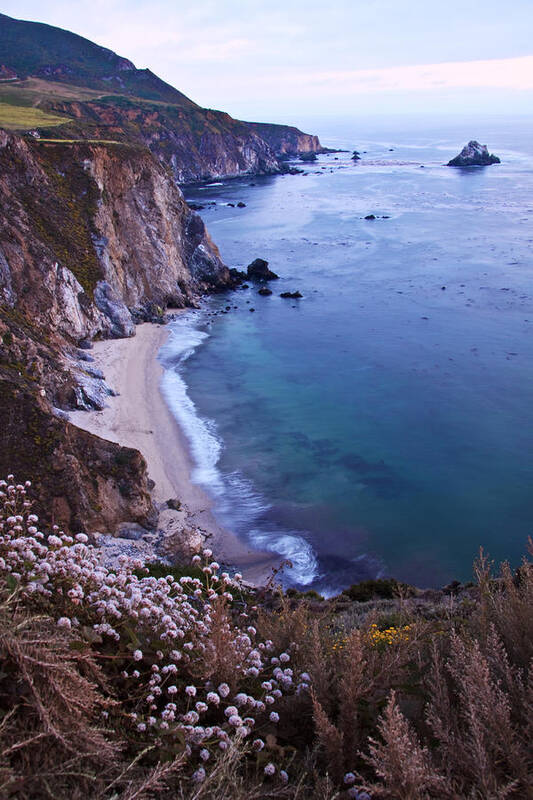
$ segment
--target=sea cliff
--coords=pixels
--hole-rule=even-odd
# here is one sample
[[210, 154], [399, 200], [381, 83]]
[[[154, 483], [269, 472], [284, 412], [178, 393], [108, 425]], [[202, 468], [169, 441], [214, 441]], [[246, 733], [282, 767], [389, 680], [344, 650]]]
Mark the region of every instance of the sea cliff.
[[33, 143], [0, 130], [0, 358], [1, 386], [0, 403], [4, 424], [0, 464], [3, 470], [35, 475], [36, 495], [53, 499], [41, 513], [63, 525], [111, 530], [119, 521], [133, 521], [148, 525], [155, 521], [144, 459], [139, 453], [78, 430], [65, 419], [61, 409], [103, 407], [109, 390], [85, 349], [94, 338], [135, 335], [135, 321], [159, 318], [166, 306], [181, 308], [196, 304], [202, 293], [230, 286], [231, 278], [200, 218], [189, 209], [171, 173], [146, 148], [88, 143]]
[[137, 69], [131, 61], [80, 36], [53, 26], [19, 20], [0, 14], [0, 60], [1, 100], [5, 119], [20, 131], [20, 109], [34, 108], [34, 134], [49, 139], [76, 140], [104, 140], [140, 145], [149, 149], [162, 164], [170, 167], [176, 180], [181, 183], [246, 174], [274, 174], [284, 170], [278, 157], [322, 150], [317, 137], [305, 134], [293, 127], [242, 122], [221, 111], [201, 107], [148, 69]]
[[262, 138], [272, 149], [278, 157], [297, 156], [306, 153], [321, 153], [330, 151], [326, 148], [323, 148], [318, 137], [319, 136], [304, 133], [297, 128], [292, 126], [264, 123], [252, 123], [245, 123]]

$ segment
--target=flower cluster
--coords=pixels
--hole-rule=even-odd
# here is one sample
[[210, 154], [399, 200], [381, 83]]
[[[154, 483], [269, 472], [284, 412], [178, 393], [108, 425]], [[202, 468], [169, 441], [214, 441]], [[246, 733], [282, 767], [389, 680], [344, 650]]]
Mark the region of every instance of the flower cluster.
[[393, 626], [383, 630], [379, 629], [376, 623], [372, 623], [370, 626], [369, 635], [370, 641], [373, 646], [386, 646], [408, 641], [410, 628], [411, 626], [407, 625], [400, 627], [395, 627]]
[[[259, 753], [266, 744], [261, 736], [280, 720], [275, 706], [285, 693], [307, 690], [309, 675], [294, 676], [289, 652], [275, 654], [272, 641], [261, 641], [253, 623], [253, 611], [244, 601], [238, 609], [232, 595], [243, 589], [240, 576], [230, 577], [213, 558], [208, 548], [193, 559], [197, 573], [200, 568], [203, 578], [186, 576], [176, 579], [172, 574], [159, 578], [148, 575], [141, 562], [122, 556], [115, 570], [102, 565], [98, 549], [90, 545], [86, 535], [69, 536], [54, 527], [48, 536], [40, 531], [26, 495], [30, 484], [16, 485], [11, 476], [0, 482], [0, 571], [30, 599], [45, 606], [58, 624], [115, 665], [115, 678], [128, 699], [122, 708], [137, 737], [155, 737], [174, 753], [184, 752], [198, 767], [191, 777], [196, 783], [205, 779], [206, 766], [215, 753], [228, 748], [232, 740], [251, 739], [251, 750]], [[268, 763], [264, 774], [271, 775], [273, 765]]]

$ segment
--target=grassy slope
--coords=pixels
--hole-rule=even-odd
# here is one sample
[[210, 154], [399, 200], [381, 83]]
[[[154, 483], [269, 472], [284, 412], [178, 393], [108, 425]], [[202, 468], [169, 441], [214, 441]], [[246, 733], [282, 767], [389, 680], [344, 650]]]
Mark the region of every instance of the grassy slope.
[[75, 85], [41, 79], [41, 78], [30, 77], [12, 81], [0, 82], [0, 102], [10, 103], [14, 105], [37, 106], [44, 102], [65, 101], [86, 101], [95, 99], [102, 96], [102, 92]]
[[0, 102], [0, 127], [10, 130], [18, 131], [22, 131], [44, 126], [49, 127], [53, 127], [64, 124], [69, 119], [45, 112], [38, 108], [18, 106]]

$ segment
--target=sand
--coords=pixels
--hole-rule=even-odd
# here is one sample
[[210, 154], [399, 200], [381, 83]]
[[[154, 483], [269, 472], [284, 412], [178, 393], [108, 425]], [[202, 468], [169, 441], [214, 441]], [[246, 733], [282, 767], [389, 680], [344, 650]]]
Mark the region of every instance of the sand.
[[212, 501], [202, 488], [191, 482], [192, 461], [186, 439], [166, 404], [159, 388], [163, 370], [157, 359], [158, 352], [169, 334], [166, 326], [146, 323], [138, 326], [134, 338], [95, 342], [91, 353], [96, 365], [103, 371], [107, 385], [117, 393], [117, 397], [109, 397], [108, 406], [101, 411], [75, 411], [68, 414], [73, 424], [105, 439], [138, 449], [146, 459], [149, 477], [154, 481], [153, 499], [158, 506], [172, 498], [179, 498], [190, 523], [207, 535], [207, 543], [219, 561], [240, 571], [249, 583], [262, 586], [282, 559], [271, 554], [254, 550], [234, 534], [218, 525], [212, 513]]

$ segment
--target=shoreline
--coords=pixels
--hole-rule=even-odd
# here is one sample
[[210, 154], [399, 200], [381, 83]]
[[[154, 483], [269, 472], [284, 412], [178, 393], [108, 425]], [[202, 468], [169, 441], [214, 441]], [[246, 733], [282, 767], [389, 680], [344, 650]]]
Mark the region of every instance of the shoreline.
[[[74, 425], [102, 438], [139, 450], [146, 460], [148, 475], [155, 484], [151, 495], [159, 511], [169, 499], [178, 498], [181, 503], [181, 510], [172, 514], [171, 524], [175, 525], [178, 517], [183, 528], [190, 526], [199, 530], [219, 561], [240, 571], [247, 582], [259, 586], [264, 585], [283, 558], [272, 553], [255, 550], [235, 534], [220, 526], [213, 515], [213, 500], [201, 487], [191, 481], [192, 458], [188, 441], [165, 401], [160, 386], [164, 370], [157, 358], [159, 351], [169, 334], [166, 326], [147, 322], [137, 326], [134, 338], [112, 339], [95, 342], [91, 354], [95, 360], [94, 365], [104, 372], [106, 384], [118, 395], [109, 397], [103, 411], [69, 411], [69, 419]], [[160, 519], [158, 527], [165, 530], [165, 521]]]

